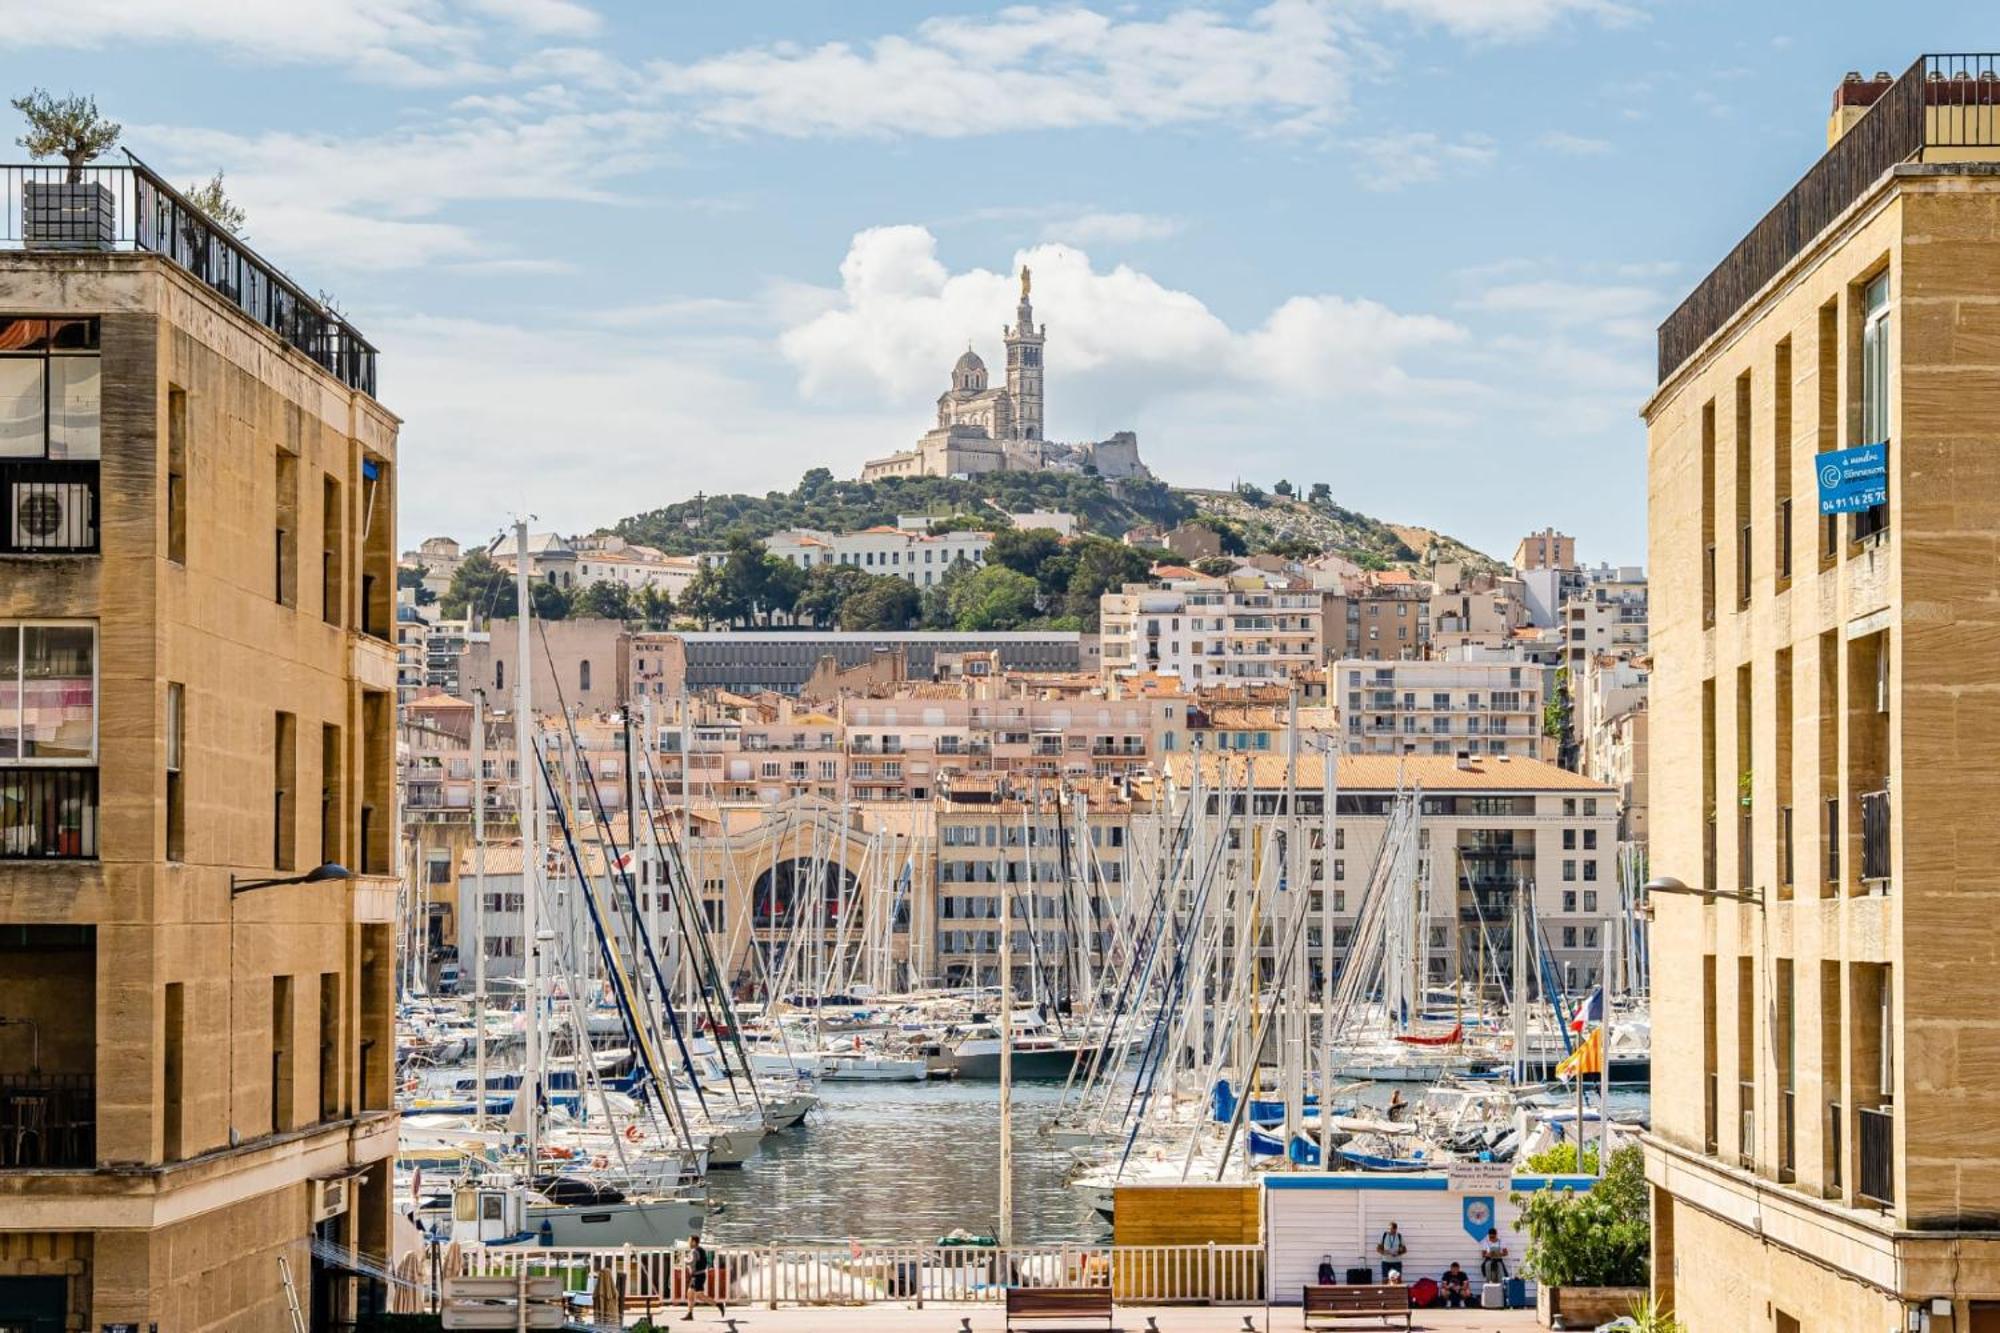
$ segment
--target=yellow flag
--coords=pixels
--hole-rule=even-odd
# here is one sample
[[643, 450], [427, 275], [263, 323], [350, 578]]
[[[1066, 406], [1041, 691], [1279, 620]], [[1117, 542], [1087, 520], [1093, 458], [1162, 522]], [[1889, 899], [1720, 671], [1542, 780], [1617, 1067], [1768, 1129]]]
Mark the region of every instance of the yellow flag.
[[1603, 1029], [1601, 1025], [1592, 1029], [1579, 1042], [1572, 1052], [1559, 1063], [1555, 1071], [1557, 1078], [1567, 1080], [1578, 1075], [1587, 1076], [1599, 1074], [1603, 1071]]

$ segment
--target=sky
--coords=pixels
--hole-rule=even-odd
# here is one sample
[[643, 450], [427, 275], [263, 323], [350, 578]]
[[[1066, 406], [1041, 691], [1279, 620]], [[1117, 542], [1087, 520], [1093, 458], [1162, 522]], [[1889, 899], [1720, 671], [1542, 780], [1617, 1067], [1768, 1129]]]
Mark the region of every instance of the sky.
[[1844, 71], [1899, 70], [1921, 52], [1992, 49], [1989, 4], [1799, 0], [1287, 0], [1261, 4], [690, 3], [679, 0], [0, 0], [0, 64], [10, 88], [88, 92], [125, 127], [124, 146], [177, 181], [225, 173], [252, 245], [310, 291], [327, 293], [381, 352], [379, 395], [401, 418], [401, 535], [483, 539], [524, 513], [540, 528], [582, 532], [699, 492], [788, 490], [809, 466], [848, 476], [927, 429], [953, 360], [970, 342], [997, 372], [1019, 266], [1033, 267], [1037, 319], [1047, 326], [1047, 436], [1082, 441], [1131, 428], [1156, 474], [1182, 485], [1326, 481], [1349, 508], [1442, 530], [1505, 558], [1520, 535], [1550, 525], [1574, 534], [1584, 561], [1644, 561], [1644, 429], [1657, 323], [1822, 151], [1829, 98]]

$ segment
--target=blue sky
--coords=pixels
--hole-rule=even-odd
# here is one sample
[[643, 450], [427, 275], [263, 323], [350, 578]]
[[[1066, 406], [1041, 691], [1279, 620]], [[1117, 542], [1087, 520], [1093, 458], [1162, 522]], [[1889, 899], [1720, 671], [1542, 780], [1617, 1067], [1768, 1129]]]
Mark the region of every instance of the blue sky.
[[1821, 152], [1828, 99], [1844, 70], [1900, 69], [1921, 51], [1991, 49], [1990, 5], [1670, 0], [1282, 0], [1266, 5], [650, 4], [587, 0], [0, 0], [0, 62], [11, 85], [94, 92], [136, 153], [182, 180], [225, 170], [256, 246], [310, 289], [328, 291], [382, 349], [381, 396], [403, 416], [403, 535], [487, 536], [518, 510], [578, 531], [702, 490], [785, 490], [810, 465], [853, 476], [863, 459], [913, 441], [968, 339], [996, 365], [1017, 265], [1034, 265], [1038, 317], [1048, 325], [1048, 428], [1052, 438], [1085, 439], [1134, 428], [1155, 471], [1184, 484], [1326, 480], [1342, 503], [1392, 520], [1433, 525], [1504, 556], [1518, 535], [1550, 523], [1576, 534], [1585, 560], [1644, 558], [1643, 435], [1635, 413], [1650, 388], [1654, 324]]

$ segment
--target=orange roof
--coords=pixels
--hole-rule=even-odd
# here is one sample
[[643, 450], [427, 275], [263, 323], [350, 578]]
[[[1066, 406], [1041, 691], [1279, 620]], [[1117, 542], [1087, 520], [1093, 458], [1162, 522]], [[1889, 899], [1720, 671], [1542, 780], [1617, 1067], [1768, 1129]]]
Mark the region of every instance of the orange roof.
[[1408, 571], [1395, 569], [1389, 569], [1374, 572], [1372, 577], [1375, 582], [1383, 584], [1414, 584], [1417, 580]]
[[1174, 565], [1156, 565], [1151, 572], [1153, 576], [1161, 578], [1177, 578], [1200, 577], [1199, 572], [1186, 566]]

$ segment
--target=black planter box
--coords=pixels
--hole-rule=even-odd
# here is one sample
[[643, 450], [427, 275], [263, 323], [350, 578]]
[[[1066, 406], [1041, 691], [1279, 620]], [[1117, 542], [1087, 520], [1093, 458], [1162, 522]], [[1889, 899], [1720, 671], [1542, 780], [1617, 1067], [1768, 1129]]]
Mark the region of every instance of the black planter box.
[[98, 182], [29, 182], [22, 185], [23, 240], [29, 249], [105, 250], [113, 247], [116, 233], [115, 202], [111, 189]]

